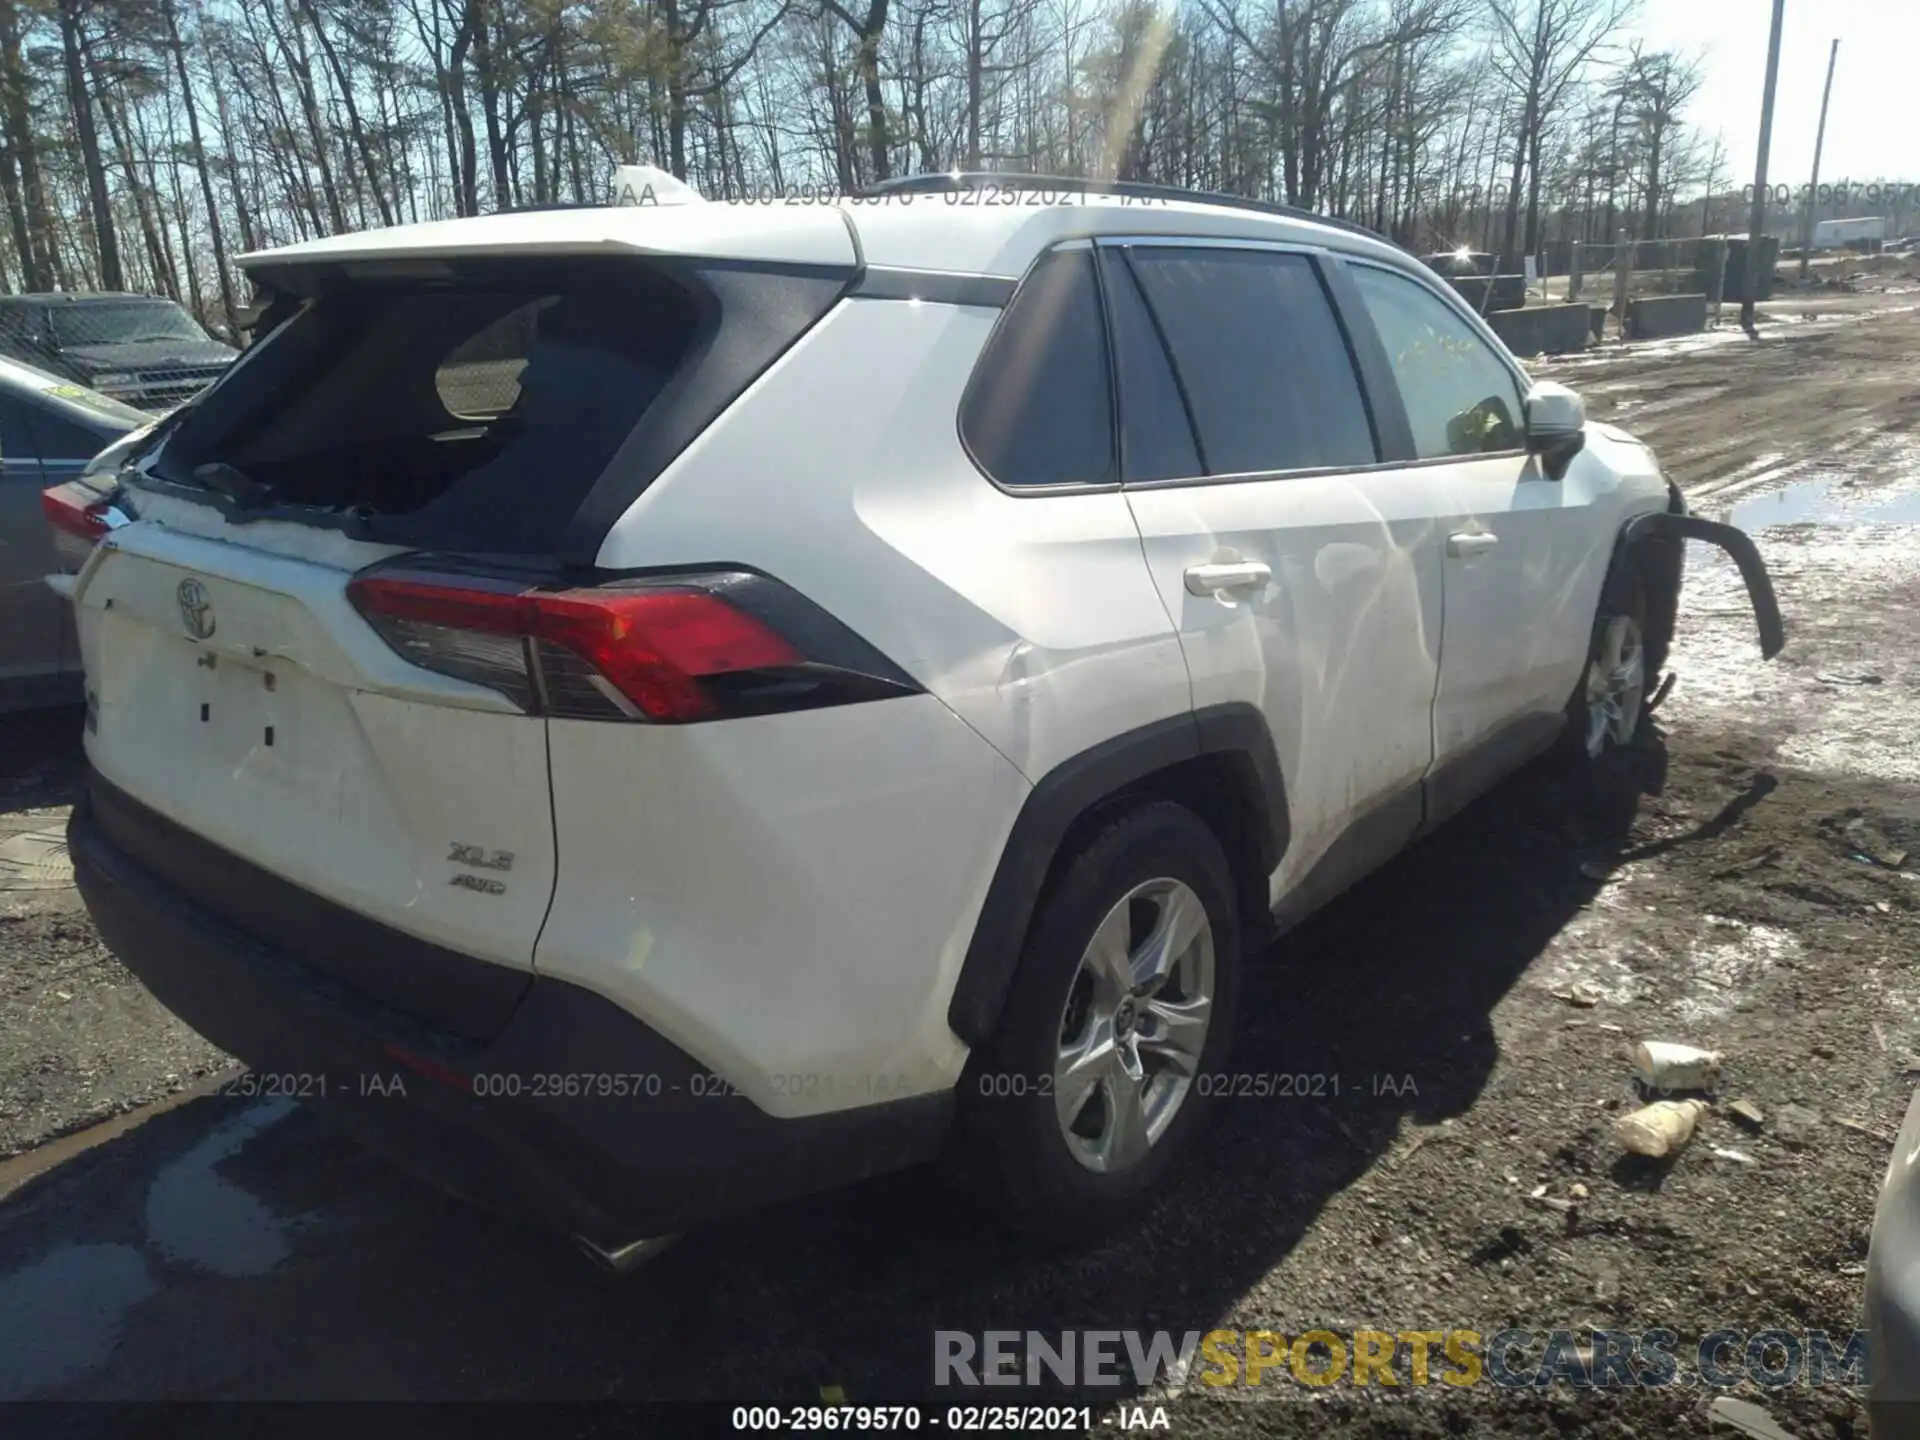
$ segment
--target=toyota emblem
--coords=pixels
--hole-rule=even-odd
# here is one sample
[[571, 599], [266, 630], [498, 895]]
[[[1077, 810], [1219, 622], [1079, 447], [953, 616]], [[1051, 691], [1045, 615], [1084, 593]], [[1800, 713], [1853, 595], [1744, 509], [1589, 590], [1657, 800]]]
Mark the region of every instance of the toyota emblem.
[[196, 579], [189, 578], [180, 582], [176, 594], [183, 625], [188, 634], [198, 640], [208, 639], [215, 633], [216, 623], [210, 599], [202, 583]]

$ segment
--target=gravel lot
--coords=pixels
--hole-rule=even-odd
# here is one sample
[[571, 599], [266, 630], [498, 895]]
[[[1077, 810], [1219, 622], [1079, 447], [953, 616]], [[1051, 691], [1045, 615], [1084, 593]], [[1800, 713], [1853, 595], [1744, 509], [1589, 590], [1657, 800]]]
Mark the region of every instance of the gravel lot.
[[[1345, 1076], [1340, 1098], [1231, 1101], [1209, 1157], [1140, 1234], [1074, 1258], [1035, 1257], [996, 1235], [922, 1174], [899, 1177], [696, 1235], [626, 1283], [605, 1284], [552, 1244], [439, 1199], [295, 1112], [193, 1092], [228, 1062], [162, 1013], [100, 947], [36, 834], [60, 822], [78, 755], [71, 715], [0, 723], [0, 834], [0, 855], [0, 1153], [23, 1152], [0, 1167], [0, 1394], [102, 1397], [684, 1398], [804, 1403], [835, 1384], [855, 1403], [925, 1394], [935, 1327], [1236, 1329], [1671, 1328], [1687, 1346], [1717, 1328], [1853, 1331], [1873, 1202], [1920, 1054], [1920, 748], [1920, 656], [1913, 644], [1920, 575], [1920, 283], [1886, 276], [1878, 293], [1781, 304], [1756, 346], [1733, 334], [1540, 365], [1654, 445], [1703, 513], [1732, 514], [1760, 536], [1789, 620], [1789, 650], [1764, 666], [1732, 568], [1703, 551], [1691, 556], [1674, 690], [1638, 763], [1647, 791], [1633, 813], [1588, 814], [1543, 773], [1519, 777], [1297, 932], [1251, 978], [1242, 1071]], [[1231, 1399], [1175, 1398], [1176, 1433], [1647, 1436], [1706, 1432], [1702, 1391], [1388, 1393], [1280, 1383]], [[1679, 1160], [1666, 1168], [1623, 1159], [1609, 1126], [1633, 1101], [1627, 1050], [1641, 1037], [1690, 1041], [1727, 1053], [1721, 1099], [1749, 1098], [1766, 1116], [1756, 1134], [1716, 1109]], [[1863, 1435], [1864, 1408], [1849, 1390], [1745, 1391], [1799, 1439]], [[80, 1305], [94, 1318], [78, 1339], [48, 1341], [4, 1317]], [[180, 1102], [144, 1124], [33, 1146], [168, 1095]]]

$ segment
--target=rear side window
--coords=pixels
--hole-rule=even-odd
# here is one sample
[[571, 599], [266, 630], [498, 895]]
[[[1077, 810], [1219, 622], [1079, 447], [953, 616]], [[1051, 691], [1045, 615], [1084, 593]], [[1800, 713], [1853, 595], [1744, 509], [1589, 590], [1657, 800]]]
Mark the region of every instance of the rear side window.
[[1100, 300], [1091, 250], [1057, 252], [1041, 259], [1022, 284], [979, 358], [961, 408], [960, 434], [976, 462], [1002, 486], [1017, 487], [1108, 482], [1115, 478], [1111, 386]]
[[1413, 280], [1370, 265], [1352, 264], [1348, 267], [1384, 345], [1411, 425], [1416, 455], [1423, 460], [1522, 450], [1522, 396], [1512, 373], [1493, 350], [1449, 305]]
[[1166, 341], [1192, 411], [1207, 472], [1218, 475], [1366, 465], [1378, 458], [1368, 413], [1348, 347], [1312, 261], [1304, 255], [1254, 250], [1139, 247], [1130, 252], [1131, 263]]

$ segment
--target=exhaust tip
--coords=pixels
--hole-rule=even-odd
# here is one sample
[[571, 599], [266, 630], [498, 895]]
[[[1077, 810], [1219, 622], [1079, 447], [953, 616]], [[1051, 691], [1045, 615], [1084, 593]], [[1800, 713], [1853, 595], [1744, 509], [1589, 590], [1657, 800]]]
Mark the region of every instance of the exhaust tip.
[[576, 1246], [599, 1267], [612, 1274], [623, 1275], [630, 1273], [670, 1248], [682, 1237], [679, 1233], [662, 1236], [640, 1238], [611, 1248], [605, 1248], [584, 1236], [575, 1236]]

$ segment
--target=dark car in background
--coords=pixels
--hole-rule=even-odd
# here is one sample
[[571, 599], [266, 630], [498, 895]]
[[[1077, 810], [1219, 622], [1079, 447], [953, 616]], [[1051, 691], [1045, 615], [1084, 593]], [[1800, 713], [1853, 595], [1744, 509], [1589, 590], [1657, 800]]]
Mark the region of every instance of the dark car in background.
[[153, 422], [153, 416], [53, 375], [0, 358], [0, 712], [77, 701], [82, 694], [80, 658], [68, 603], [45, 583], [47, 574], [77, 569], [95, 538], [107, 529], [106, 506], [114, 481], [109, 477], [100, 485], [82, 477], [96, 455]]
[[146, 410], [165, 411], [192, 397], [218, 377], [237, 358], [237, 350], [211, 336], [181, 305], [162, 297], [103, 292], [0, 295], [0, 354]]

